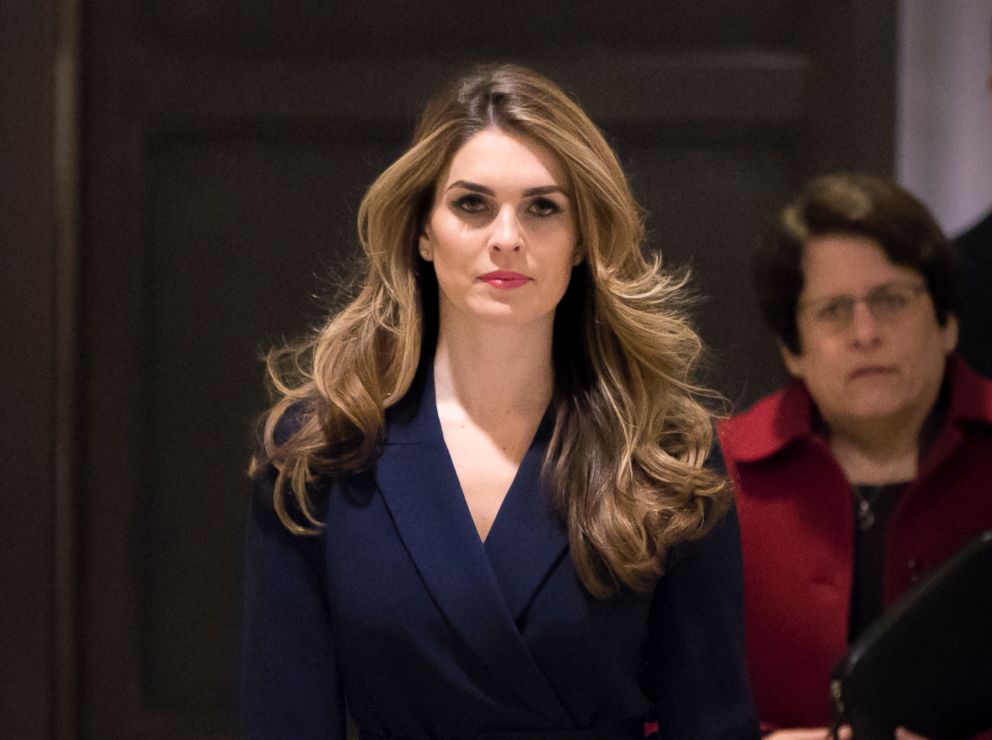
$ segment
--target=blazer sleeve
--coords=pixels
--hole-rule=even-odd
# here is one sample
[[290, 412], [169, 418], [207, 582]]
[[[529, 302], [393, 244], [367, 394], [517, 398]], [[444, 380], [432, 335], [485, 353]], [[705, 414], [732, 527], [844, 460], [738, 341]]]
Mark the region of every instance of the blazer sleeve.
[[648, 650], [648, 678], [658, 717], [658, 738], [665, 740], [747, 740], [761, 736], [747, 674], [744, 651], [742, 574], [739, 529], [735, 510], [731, 510], [703, 539], [681, 545], [671, 554], [665, 575], [660, 579], [653, 598]]
[[246, 539], [244, 659], [242, 689], [242, 717], [244, 736], [247, 740], [288, 738], [345, 740], [345, 709], [331, 639], [330, 616], [325, 592], [323, 536], [292, 535], [277, 518], [271, 498], [276, 471], [270, 469], [257, 475], [250, 503]]

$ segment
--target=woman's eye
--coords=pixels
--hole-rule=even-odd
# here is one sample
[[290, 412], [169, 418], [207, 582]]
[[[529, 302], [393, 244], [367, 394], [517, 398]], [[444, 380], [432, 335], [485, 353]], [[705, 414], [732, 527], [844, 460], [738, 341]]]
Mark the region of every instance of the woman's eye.
[[540, 216], [550, 216], [561, 212], [563, 210], [553, 200], [542, 198], [538, 198], [532, 202], [530, 209], [533, 214]]
[[483, 212], [486, 208], [486, 204], [483, 198], [477, 195], [464, 195], [455, 200], [454, 204], [457, 209], [463, 212], [473, 214]]
[[879, 295], [877, 300], [887, 309], [892, 310], [898, 310], [903, 308], [909, 303], [909, 297], [903, 293], [891, 292], [886, 292]]
[[847, 306], [845, 302], [841, 299], [835, 299], [824, 304], [817, 313], [817, 318], [822, 321], [837, 321], [844, 317]]

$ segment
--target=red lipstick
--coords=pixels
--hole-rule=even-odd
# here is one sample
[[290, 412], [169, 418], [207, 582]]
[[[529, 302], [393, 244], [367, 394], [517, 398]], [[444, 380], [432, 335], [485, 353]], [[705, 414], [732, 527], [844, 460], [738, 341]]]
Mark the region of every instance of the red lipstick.
[[530, 282], [531, 278], [523, 274], [509, 271], [493, 271], [480, 276], [479, 279], [500, 290], [508, 290], [518, 288]]

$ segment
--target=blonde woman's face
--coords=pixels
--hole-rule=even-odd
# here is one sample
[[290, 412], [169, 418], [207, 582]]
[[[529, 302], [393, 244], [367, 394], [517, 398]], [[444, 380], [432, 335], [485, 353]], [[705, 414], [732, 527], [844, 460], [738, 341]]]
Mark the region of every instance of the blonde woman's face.
[[577, 230], [568, 181], [552, 154], [532, 141], [489, 128], [474, 135], [455, 154], [448, 169], [435, 187], [434, 204], [418, 244], [421, 256], [434, 265], [439, 287], [442, 332], [446, 322], [456, 321], [523, 326], [534, 322], [552, 324], [555, 310], [567, 288], [576, 257]]

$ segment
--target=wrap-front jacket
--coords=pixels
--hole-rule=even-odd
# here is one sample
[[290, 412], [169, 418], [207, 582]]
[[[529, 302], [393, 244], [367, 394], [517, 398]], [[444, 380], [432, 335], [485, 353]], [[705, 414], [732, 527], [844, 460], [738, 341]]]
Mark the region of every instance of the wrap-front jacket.
[[366, 474], [336, 478], [313, 493], [327, 526], [316, 536], [293, 536], [276, 518], [272, 505], [272, 470], [257, 479], [249, 516], [247, 551], [245, 657], [243, 688], [245, 738], [344, 738], [346, 705], [363, 738], [474, 738], [532, 740], [643, 738], [645, 721], [658, 720], [660, 737], [690, 740], [755, 738], [759, 732], [744, 668], [739, 538], [735, 516], [729, 515], [704, 539], [678, 547], [652, 594], [623, 591], [611, 599], [594, 599], [581, 585], [570, 557], [566, 530], [542, 493], [539, 474], [552, 428], [550, 415], [543, 421], [484, 543], [477, 534], [442, 437], [430, 372], [388, 413], [384, 450]]

